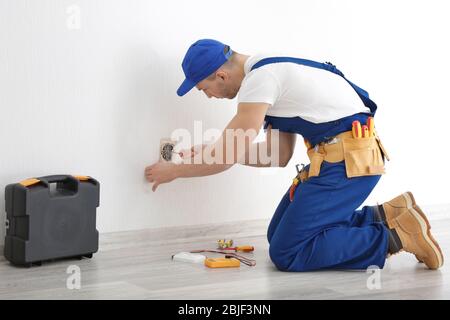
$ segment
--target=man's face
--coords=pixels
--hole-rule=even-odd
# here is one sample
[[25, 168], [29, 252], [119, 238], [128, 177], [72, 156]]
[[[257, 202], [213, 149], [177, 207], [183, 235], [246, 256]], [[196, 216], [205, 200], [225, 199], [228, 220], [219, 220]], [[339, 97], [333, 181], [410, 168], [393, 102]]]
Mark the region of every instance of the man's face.
[[212, 76], [199, 82], [196, 86], [198, 90], [202, 91], [206, 94], [208, 98], [212, 98], [212, 97], [220, 99], [225, 98], [229, 99], [233, 99], [237, 95], [238, 91], [233, 84], [229, 75], [221, 71], [216, 73]]

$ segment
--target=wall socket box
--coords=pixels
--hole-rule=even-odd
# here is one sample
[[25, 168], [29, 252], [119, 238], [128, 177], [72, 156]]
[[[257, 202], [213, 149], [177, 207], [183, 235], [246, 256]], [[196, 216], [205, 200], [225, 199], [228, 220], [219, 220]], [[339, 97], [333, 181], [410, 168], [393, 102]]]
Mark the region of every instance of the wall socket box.
[[175, 146], [178, 142], [169, 138], [162, 138], [160, 141], [160, 161], [167, 162], [172, 162], [173, 156], [175, 154], [174, 150]]

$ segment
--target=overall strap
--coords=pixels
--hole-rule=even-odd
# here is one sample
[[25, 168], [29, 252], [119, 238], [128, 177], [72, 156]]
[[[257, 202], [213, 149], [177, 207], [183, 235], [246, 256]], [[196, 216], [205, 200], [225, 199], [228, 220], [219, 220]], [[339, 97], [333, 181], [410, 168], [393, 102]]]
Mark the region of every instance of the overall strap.
[[268, 64], [277, 63], [283, 63], [287, 62], [325, 70], [329, 71], [342, 77], [351, 85], [363, 102], [365, 106], [369, 108], [374, 116], [377, 109], [376, 103], [369, 98], [368, 92], [359, 87], [347, 79], [341, 71], [336, 68], [336, 66], [329, 62], [322, 63], [310, 60], [298, 58], [288, 57], [271, 57], [269, 58], [264, 58], [252, 66], [251, 71], [258, 68]]

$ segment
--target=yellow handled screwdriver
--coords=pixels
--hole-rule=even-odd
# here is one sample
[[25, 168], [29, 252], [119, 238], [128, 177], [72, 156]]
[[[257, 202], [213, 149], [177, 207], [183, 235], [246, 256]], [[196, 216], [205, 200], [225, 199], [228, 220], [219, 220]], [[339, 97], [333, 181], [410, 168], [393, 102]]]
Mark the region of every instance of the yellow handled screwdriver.
[[222, 250], [231, 250], [237, 252], [252, 252], [254, 251], [254, 247], [252, 246], [246, 245], [244, 246], [239, 246], [227, 248], [223, 248]]
[[375, 136], [374, 122], [374, 118], [372, 117], [368, 117], [367, 122], [367, 126], [369, 130], [369, 135], [370, 137]]

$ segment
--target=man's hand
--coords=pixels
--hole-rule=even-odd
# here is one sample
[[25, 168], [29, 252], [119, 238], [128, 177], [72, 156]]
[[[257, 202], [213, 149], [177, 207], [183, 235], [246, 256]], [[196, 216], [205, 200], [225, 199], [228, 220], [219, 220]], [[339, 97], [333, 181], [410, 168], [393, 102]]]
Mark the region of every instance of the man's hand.
[[177, 178], [177, 174], [175, 169], [178, 166], [172, 163], [158, 162], [154, 164], [145, 168], [145, 177], [149, 182], [153, 183], [152, 190], [154, 192], [160, 184], [167, 183], [172, 181]]
[[[181, 178], [207, 176], [220, 173], [232, 167], [248, 151], [248, 147], [253, 141], [264, 122], [264, 118], [267, 110], [270, 105], [265, 103], [239, 103], [237, 113], [229, 123], [220, 137], [216, 142], [208, 146], [211, 150], [203, 150], [203, 145], [197, 153], [196, 147], [181, 152], [180, 156], [185, 159], [194, 158], [194, 163], [183, 163], [179, 164], [167, 163], [157, 163], [150, 166], [145, 169], [145, 175], [147, 180], [154, 183], [152, 190], [155, 191], [159, 184], [169, 182], [177, 178]], [[238, 139], [243, 139], [245, 148], [238, 148]], [[204, 155], [207, 157], [212, 157], [213, 163], [204, 160]], [[229, 129], [233, 135], [227, 134]]]
[[181, 157], [184, 159], [188, 159], [192, 158], [196, 155], [200, 153], [206, 146], [207, 148], [207, 144], [203, 144], [201, 145], [197, 145], [193, 146], [189, 149], [184, 149], [179, 152], [180, 157]]

